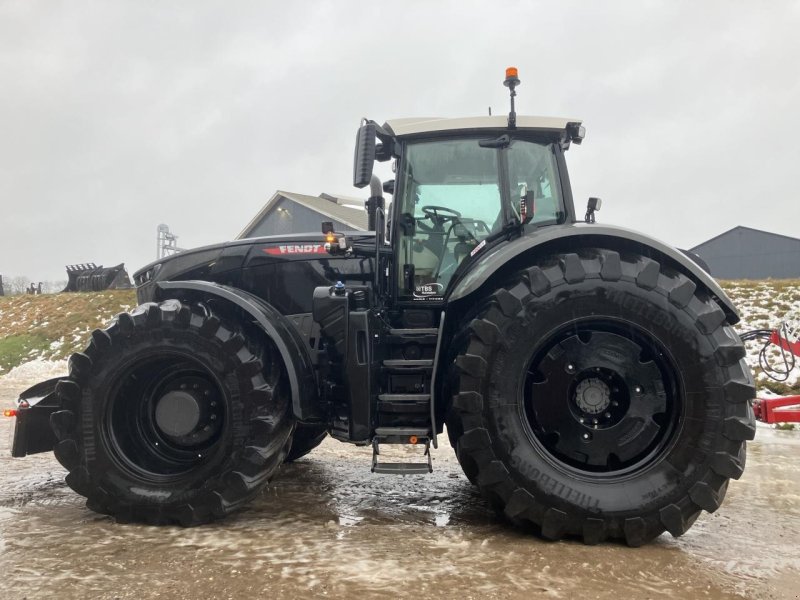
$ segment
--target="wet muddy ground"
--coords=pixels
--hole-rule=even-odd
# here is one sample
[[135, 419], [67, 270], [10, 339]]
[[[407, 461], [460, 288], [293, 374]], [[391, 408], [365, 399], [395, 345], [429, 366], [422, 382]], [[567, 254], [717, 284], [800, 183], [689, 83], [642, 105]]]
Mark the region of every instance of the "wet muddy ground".
[[[3, 600], [15, 598], [289, 598], [326, 597], [519, 598], [800, 598], [800, 433], [761, 428], [749, 447], [747, 468], [741, 481], [732, 483], [724, 506], [713, 515], [704, 514], [686, 535], [676, 540], [666, 534], [646, 547], [635, 549], [613, 544], [590, 547], [571, 541], [551, 543], [516, 531], [493, 514], [464, 477], [445, 438], [434, 455], [434, 474], [425, 476], [372, 475], [369, 471], [370, 451], [329, 440], [298, 463], [285, 466], [265, 493], [246, 510], [219, 524], [189, 529], [118, 524], [85, 508], [82, 500], [63, 483], [64, 471], [50, 453], [22, 459], [9, 458], [12, 419], [4, 419], [0, 425], [0, 585]], [[31, 382], [0, 380], [0, 407], [9, 407], [14, 396]]]

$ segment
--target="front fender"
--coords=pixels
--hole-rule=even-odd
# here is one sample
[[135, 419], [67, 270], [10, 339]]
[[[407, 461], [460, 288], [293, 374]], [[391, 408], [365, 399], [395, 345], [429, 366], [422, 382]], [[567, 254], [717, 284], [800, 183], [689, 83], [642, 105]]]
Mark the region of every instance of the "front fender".
[[718, 302], [726, 314], [728, 323], [735, 324], [740, 320], [738, 312], [731, 300], [715, 280], [686, 254], [663, 242], [638, 232], [619, 227], [604, 225], [577, 223], [562, 226], [544, 227], [511, 242], [499, 245], [480, 260], [458, 281], [448, 296], [449, 303], [459, 301], [475, 293], [495, 275], [501, 273], [502, 269], [526, 253], [540, 253], [549, 247], [558, 245], [561, 250], [565, 246], [572, 249], [584, 247], [600, 247], [612, 249], [628, 249], [637, 251], [645, 255], [660, 255], [670, 260], [674, 266], [708, 291]]
[[314, 421], [322, 418], [316, 381], [313, 374], [314, 370], [310, 356], [299, 334], [288, 319], [272, 306], [258, 297], [239, 289], [204, 281], [191, 280], [171, 282], [157, 282], [157, 300], [170, 298], [194, 300], [206, 299], [210, 297], [224, 301], [248, 314], [276, 346], [285, 365], [289, 381], [294, 415], [300, 420]]

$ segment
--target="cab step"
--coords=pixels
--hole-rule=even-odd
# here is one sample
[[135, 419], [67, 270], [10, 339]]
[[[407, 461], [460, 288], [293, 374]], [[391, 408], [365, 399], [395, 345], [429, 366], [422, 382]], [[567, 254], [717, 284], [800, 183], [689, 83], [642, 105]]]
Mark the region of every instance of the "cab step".
[[[384, 427], [375, 429], [375, 435], [373, 439], [373, 454], [371, 471], [374, 473], [400, 475], [427, 474], [433, 471], [430, 451], [431, 439], [431, 433], [430, 429], [399, 427]], [[424, 443], [425, 447], [424, 454], [427, 458], [427, 462], [408, 462], [386, 463], [379, 462], [380, 450], [380, 443], [399, 444], [414, 444]]]
[[438, 328], [413, 328], [411, 329], [390, 329], [388, 333], [387, 342], [391, 344], [403, 344], [412, 342], [418, 344], [431, 346], [435, 345], [438, 337]]
[[431, 437], [431, 429], [423, 428], [395, 427], [380, 427], [375, 429], [375, 434], [374, 439], [380, 443], [397, 444], [414, 444], [423, 443]]
[[380, 463], [374, 462], [372, 469], [373, 473], [383, 474], [404, 475], [427, 474], [432, 473], [432, 466], [430, 462], [426, 463]]
[[387, 393], [378, 395], [379, 403], [379, 411], [382, 413], [428, 413], [430, 410], [430, 394], [419, 394], [403, 393], [393, 394]]
[[403, 336], [433, 335], [438, 335], [438, 328], [394, 328], [389, 331], [390, 335]]
[[431, 371], [433, 366], [433, 360], [429, 359], [387, 359], [382, 362], [383, 367], [387, 370], [394, 372], [406, 373], [410, 372]]

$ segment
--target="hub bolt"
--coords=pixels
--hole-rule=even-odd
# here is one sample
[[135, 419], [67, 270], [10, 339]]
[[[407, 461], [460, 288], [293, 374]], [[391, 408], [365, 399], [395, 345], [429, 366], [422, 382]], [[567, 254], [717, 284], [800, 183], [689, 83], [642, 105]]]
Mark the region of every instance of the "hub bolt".
[[584, 433], [583, 435], [582, 433], [582, 438], [587, 441], [591, 439], [591, 435], [588, 433]]
[[576, 370], [574, 365], [570, 363], [571, 364], [568, 364], [566, 368], [567, 372], [572, 373], [576, 372], [574, 371]]
[[612, 416], [610, 412], [606, 412], [604, 415], [604, 416], [606, 419], [610, 419], [611, 417]]
[[215, 414], [211, 414], [213, 415], [210, 415], [210, 420], [216, 420], [217, 416]]
[[638, 394], [641, 394], [642, 392], [642, 388], [640, 386], [636, 386], [635, 388], [635, 392]]

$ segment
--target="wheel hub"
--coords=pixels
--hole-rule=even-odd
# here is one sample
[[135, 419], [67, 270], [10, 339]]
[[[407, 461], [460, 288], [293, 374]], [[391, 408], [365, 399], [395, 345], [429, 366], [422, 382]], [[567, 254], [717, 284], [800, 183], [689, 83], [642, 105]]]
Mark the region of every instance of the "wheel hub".
[[219, 429], [222, 419], [217, 393], [207, 379], [193, 374], [181, 374], [167, 381], [154, 392], [155, 409], [153, 413], [154, 424], [162, 436], [168, 441], [183, 449], [195, 448], [211, 439]]
[[201, 417], [200, 405], [197, 399], [192, 393], [182, 390], [175, 390], [167, 393], [158, 400], [155, 413], [156, 424], [166, 434], [175, 437], [186, 436], [196, 429]]
[[591, 378], [583, 380], [579, 383], [575, 391], [575, 401], [580, 409], [585, 413], [594, 415], [599, 414], [606, 410], [610, 404], [610, 392], [609, 388], [602, 380], [595, 378]]
[[646, 463], [651, 455], [668, 437], [675, 419], [675, 400], [671, 366], [655, 341], [644, 332], [610, 322], [588, 321], [578, 327], [570, 326], [554, 336], [533, 355], [528, 371], [525, 407], [533, 437], [558, 461], [584, 473], [615, 473]]

